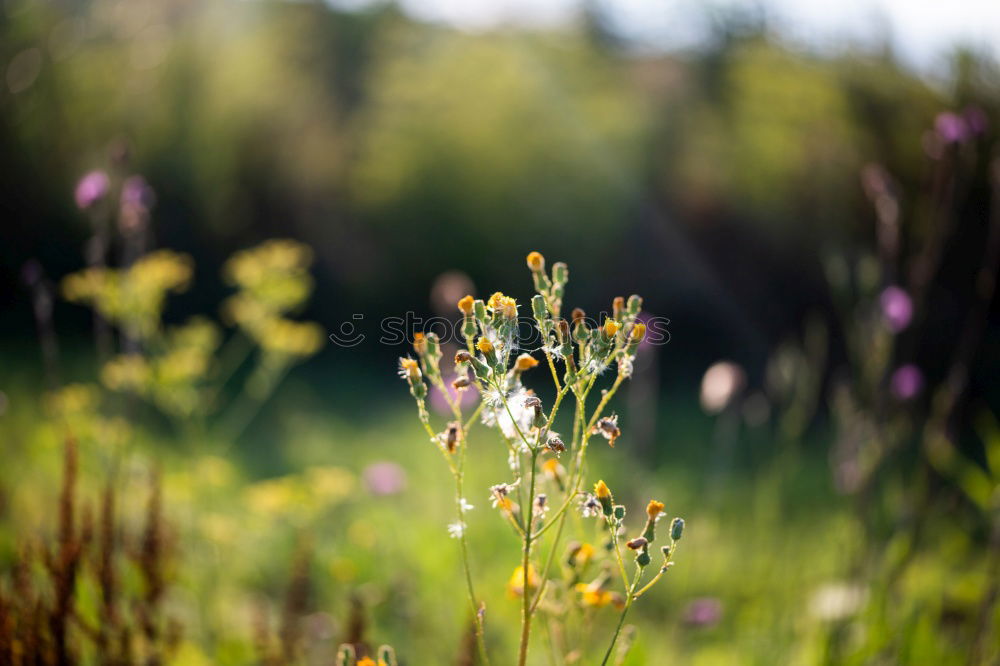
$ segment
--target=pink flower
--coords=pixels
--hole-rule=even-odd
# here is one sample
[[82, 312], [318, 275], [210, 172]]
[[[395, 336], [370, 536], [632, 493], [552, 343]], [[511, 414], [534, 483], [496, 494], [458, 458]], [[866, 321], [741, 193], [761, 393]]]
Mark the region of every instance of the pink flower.
[[920, 369], [915, 364], [907, 364], [898, 368], [891, 377], [890, 382], [890, 389], [893, 395], [898, 399], [902, 401], [907, 401], [912, 399], [920, 393], [924, 385], [924, 378]]
[[884, 322], [893, 333], [899, 333], [907, 328], [912, 320], [913, 310], [912, 300], [906, 291], [897, 286], [893, 285], [884, 289], [880, 296], [880, 304]]
[[968, 138], [969, 132], [969, 128], [964, 118], [957, 114], [950, 112], [941, 112], [935, 119], [935, 130], [939, 137], [946, 143], [958, 143]]
[[82, 210], [86, 210], [95, 204], [107, 194], [110, 184], [109, 178], [105, 172], [100, 170], [93, 170], [84, 175], [77, 184], [74, 193], [75, 202], [78, 208]]
[[362, 476], [367, 487], [373, 495], [390, 495], [397, 494], [405, 489], [407, 481], [405, 470], [395, 463], [391, 462], [378, 462], [370, 465], [363, 471]]

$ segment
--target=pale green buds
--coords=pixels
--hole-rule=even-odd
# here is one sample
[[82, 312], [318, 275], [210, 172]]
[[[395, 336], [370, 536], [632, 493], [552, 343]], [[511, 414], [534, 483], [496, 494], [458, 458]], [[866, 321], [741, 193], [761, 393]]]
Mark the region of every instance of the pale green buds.
[[384, 663], [387, 666], [398, 666], [398, 664], [394, 650], [391, 646], [384, 645], [379, 648], [377, 653], [380, 666]]
[[671, 536], [672, 540], [676, 541], [681, 539], [683, 533], [684, 527], [684, 519], [675, 516], [671, 524]]
[[627, 312], [630, 316], [634, 316], [638, 315], [642, 308], [643, 300], [640, 296], [634, 294], [629, 297], [627, 304]]
[[546, 319], [547, 313], [547, 308], [544, 297], [537, 293], [532, 299], [532, 309], [534, 317], [540, 321]]

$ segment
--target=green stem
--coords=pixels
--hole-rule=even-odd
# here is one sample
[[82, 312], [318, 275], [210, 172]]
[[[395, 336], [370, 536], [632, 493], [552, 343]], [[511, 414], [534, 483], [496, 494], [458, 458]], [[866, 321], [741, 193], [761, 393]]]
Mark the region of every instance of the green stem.
[[637, 586], [641, 576], [642, 568], [637, 565], [635, 575], [631, 584], [628, 589], [628, 593], [625, 604], [609, 646], [601, 663], [601, 666], [606, 666], [614, 648], [633, 600], [633, 594]]
[[526, 528], [523, 543], [522, 568], [523, 577], [522, 594], [523, 598], [522, 609], [522, 626], [519, 651], [518, 666], [525, 666], [527, 658], [528, 646], [530, 635], [531, 621], [533, 613], [529, 583], [530, 552], [532, 543], [532, 531], [536, 474], [537, 451], [533, 450], [531, 454], [531, 467], [529, 475], [529, 490], [528, 501], [531, 505], [527, 507], [522, 507], [522, 511], [525, 515]]

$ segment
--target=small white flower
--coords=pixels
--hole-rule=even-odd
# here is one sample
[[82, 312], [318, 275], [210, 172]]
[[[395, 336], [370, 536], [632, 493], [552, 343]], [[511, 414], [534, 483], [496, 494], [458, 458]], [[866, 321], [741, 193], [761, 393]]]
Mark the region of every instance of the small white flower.
[[460, 505], [460, 510], [462, 513], [473, 510], [475, 505], [471, 505], [464, 497], [460, 499], [459, 503]]
[[450, 537], [457, 539], [462, 537], [465, 531], [466, 527], [465, 523], [461, 521], [457, 521], [448, 525], [448, 532]]
[[546, 494], [539, 494], [535, 499], [533, 506], [533, 514], [537, 517], [543, 517], [548, 513], [549, 507]]

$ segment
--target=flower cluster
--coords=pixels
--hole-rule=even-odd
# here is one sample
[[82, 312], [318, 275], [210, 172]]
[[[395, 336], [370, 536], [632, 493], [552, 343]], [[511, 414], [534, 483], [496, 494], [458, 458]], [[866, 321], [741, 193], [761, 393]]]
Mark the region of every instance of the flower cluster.
[[[532, 251], [526, 259], [536, 293], [530, 300], [532, 318], [543, 342], [535, 353], [518, 348], [518, 300], [500, 291], [483, 300], [468, 294], [457, 302], [465, 345], [452, 359], [454, 378], [449, 391], [443, 380], [441, 341], [431, 332], [414, 335], [412, 356], [399, 358], [399, 373], [416, 402], [419, 419], [431, 441], [441, 452], [455, 480], [457, 521], [448, 526], [448, 533], [461, 544], [468, 597], [482, 664], [490, 663], [483, 630], [484, 608], [474, 586], [468, 551], [463, 483], [469, 429], [478, 422], [496, 431], [513, 478], [492, 485], [487, 493], [492, 506], [521, 542], [521, 557], [507, 584], [507, 594], [522, 604], [521, 640], [516, 664], [526, 664], [532, 618], [540, 612], [570, 628], [573, 614], [607, 606], [618, 608], [623, 619], [632, 603], [668, 570], [684, 521], [674, 519], [670, 544], [661, 549], [664, 560], [658, 573], [640, 590], [641, 574], [651, 559], [649, 551], [664, 504], [651, 500], [642, 534], [624, 544], [636, 551], [637, 574], [630, 580], [625, 571], [620, 535], [624, 527], [625, 508], [615, 504], [608, 486], [601, 480], [591, 494], [583, 493], [586, 454], [590, 439], [597, 434], [613, 446], [623, 436], [619, 416], [605, 412], [620, 385], [633, 374], [634, 360], [647, 329], [638, 319], [643, 303], [639, 296], [615, 298], [609, 314], [595, 327], [581, 309], [574, 309], [568, 321], [561, 314], [569, 272], [567, 265], [558, 262], [547, 272], [544, 256]], [[581, 541], [572, 542], [562, 569], [553, 565], [569, 515], [578, 503], [584, 516], [601, 516], [610, 538], [603, 550]], [[425, 403], [431, 386], [442, 392], [454, 417], [441, 431], [433, 426]], [[556, 396], [549, 406], [523, 380], [548, 369]], [[568, 398], [576, 407], [565, 438], [553, 429], [561, 407]], [[601, 376], [611, 367], [617, 371], [595, 406], [587, 402]], [[460, 392], [475, 391], [481, 399], [468, 415]], [[603, 663], [607, 663], [621, 629], [621, 622], [613, 634]], [[568, 659], [573, 651], [566, 643], [551, 646]], [[544, 558], [540, 557], [542, 540], [550, 541]], [[621, 573], [621, 591], [617, 590], [616, 569]], [[592, 635], [580, 639], [592, 643]]]

